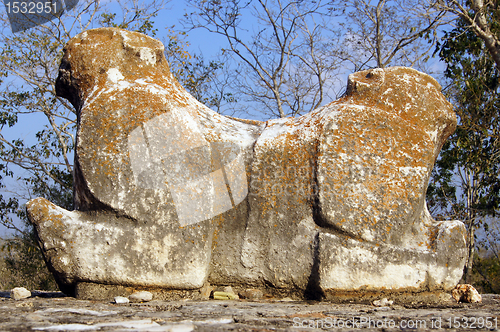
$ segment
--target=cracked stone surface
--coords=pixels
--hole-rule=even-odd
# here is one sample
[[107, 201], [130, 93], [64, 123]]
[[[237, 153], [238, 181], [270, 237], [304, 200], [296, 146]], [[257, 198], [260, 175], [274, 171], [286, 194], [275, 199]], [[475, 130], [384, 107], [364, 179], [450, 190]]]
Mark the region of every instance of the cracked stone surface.
[[259, 301], [246, 301], [242, 300], [224, 301], [210, 300], [204, 301], [190, 300], [163, 301], [154, 299], [150, 303], [116, 304], [104, 301], [79, 300], [59, 293], [34, 292], [32, 297], [24, 300], [16, 301], [8, 297], [8, 292], [0, 292], [0, 330], [5, 331], [184, 331], [319, 331], [341, 328], [352, 330], [362, 329], [366, 331], [399, 331], [403, 330], [428, 331], [443, 329], [450, 331], [499, 331], [500, 309], [500, 295], [483, 295], [483, 302], [478, 304], [466, 304], [451, 302], [430, 305], [425, 303], [417, 302], [401, 305], [396, 302], [392, 306], [378, 307], [368, 304], [337, 304], [326, 302], [307, 302], [273, 298]]

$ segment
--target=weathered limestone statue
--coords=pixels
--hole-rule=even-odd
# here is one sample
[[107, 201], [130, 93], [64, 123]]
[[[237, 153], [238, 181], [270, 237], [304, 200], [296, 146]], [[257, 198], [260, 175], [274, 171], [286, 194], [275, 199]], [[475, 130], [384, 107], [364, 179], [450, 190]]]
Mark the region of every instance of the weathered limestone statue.
[[413, 69], [398, 67], [365, 71], [350, 75], [346, 96], [304, 116], [259, 122], [229, 118], [216, 113], [199, 103], [179, 85], [170, 72], [160, 42], [144, 35], [113, 28], [89, 30], [73, 38], [66, 46], [56, 86], [58, 94], [72, 102], [78, 113], [78, 135], [75, 159], [74, 211], [67, 211], [42, 198], [34, 199], [27, 204], [29, 218], [35, 225], [46, 260], [63, 291], [82, 297], [90, 296], [93, 286], [195, 290], [207, 283], [272, 289], [298, 296], [311, 295], [328, 299], [340, 296], [363, 296], [367, 294], [411, 294], [451, 290], [461, 277], [465, 254], [464, 225], [460, 222], [437, 222], [432, 219], [425, 205], [425, 193], [433, 165], [443, 143], [456, 127], [456, 118], [434, 79]]

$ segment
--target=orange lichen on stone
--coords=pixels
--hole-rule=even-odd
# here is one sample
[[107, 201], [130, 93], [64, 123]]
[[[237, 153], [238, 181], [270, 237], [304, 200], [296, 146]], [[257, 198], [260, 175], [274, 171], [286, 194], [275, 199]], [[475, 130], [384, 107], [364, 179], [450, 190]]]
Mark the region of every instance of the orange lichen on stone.
[[445, 139], [454, 130], [456, 119], [438, 84], [428, 76], [408, 68], [396, 67], [359, 72], [350, 76], [347, 93], [344, 97], [300, 117], [269, 120], [265, 122], [226, 117], [206, 108], [182, 88], [169, 71], [161, 43], [144, 35], [113, 28], [89, 30], [72, 39], [66, 48], [55, 90], [74, 105], [78, 115], [78, 136], [75, 157], [75, 211], [69, 212], [43, 200], [32, 201], [27, 207], [29, 217], [36, 225], [47, 257], [61, 285], [71, 290], [82, 282], [182, 289], [200, 288], [204, 283], [262, 285], [288, 290], [321, 289], [320, 293], [352, 291], [421, 291], [431, 287], [449, 289], [461, 268], [464, 235], [463, 225], [457, 222], [435, 223], [425, 207], [425, 193], [434, 161]]

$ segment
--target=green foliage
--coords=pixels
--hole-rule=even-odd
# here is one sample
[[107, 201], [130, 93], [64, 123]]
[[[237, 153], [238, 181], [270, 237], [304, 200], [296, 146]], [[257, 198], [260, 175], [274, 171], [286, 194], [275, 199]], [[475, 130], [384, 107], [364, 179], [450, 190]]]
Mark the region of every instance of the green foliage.
[[474, 260], [473, 273], [472, 279], [475, 287], [482, 293], [493, 293], [500, 294], [500, 261], [498, 257], [491, 253], [484, 257], [476, 256]]
[[[448, 64], [444, 75], [452, 82], [445, 92], [454, 106], [459, 119], [457, 130], [444, 145], [436, 166], [433, 183], [429, 186], [430, 201], [432, 206], [437, 207], [440, 212], [453, 217], [464, 219], [468, 214], [476, 216], [497, 215], [500, 202], [500, 114], [498, 110], [500, 106], [499, 90], [500, 82], [499, 72], [484, 46], [482, 40], [464, 26], [460, 26], [445, 35], [446, 42], [440, 46], [439, 56]], [[467, 205], [465, 195], [471, 194], [470, 204]], [[459, 191], [455, 184], [458, 171]]]
[[[28, 222], [25, 209], [17, 207], [11, 211], [16, 213], [18, 218], [24, 222], [24, 228], [21, 233], [14, 237], [6, 240], [2, 246], [1, 251], [4, 255], [0, 258], [1, 264], [4, 267], [3, 274], [0, 274], [0, 285], [5, 289], [9, 289], [20, 286], [30, 289], [43, 290], [57, 290], [57, 286], [52, 275], [48, 270], [37, 242], [36, 234], [33, 226]], [[66, 188], [72, 187], [72, 175], [63, 171], [56, 176], [61, 180], [66, 181], [65, 186], [55, 183], [51, 186], [47, 181], [36, 181], [32, 178], [24, 179], [29, 183], [34, 195], [44, 197], [64, 208], [71, 209], [72, 205], [72, 192]]]
[[0, 258], [0, 266], [4, 266], [0, 275], [0, 287], [7, 290], [16, 287], [24, 287], [31, 290], [59, 290], [53, 276], [48, 270], [37, 243], [34, 232], [32, 229], [21, 236], [6, 240], [2, 247], [2, 255]]
[[431, 212], [437, 217], [463, 220], [467, 226], [469, 251], [468, 262], [464, 271], [466, 281], [470, 278], [475, 247], [476, 229], [487, 226], [489, 218], [495, 218], [499, 214], [500, 196], [500, 116], [499, 108], [500, 76], [497, 68], [483, 41], [467, 28], [467, 24], [459, 19], [457, 28], [446, 34], [442, 45], [438, 49], [440, 57], [447, 65], [445, 75], [450, 83], [445, 93], [454, 106], [459, 119], [457, 130], [444, 145], [436, 164], [427, 194]]

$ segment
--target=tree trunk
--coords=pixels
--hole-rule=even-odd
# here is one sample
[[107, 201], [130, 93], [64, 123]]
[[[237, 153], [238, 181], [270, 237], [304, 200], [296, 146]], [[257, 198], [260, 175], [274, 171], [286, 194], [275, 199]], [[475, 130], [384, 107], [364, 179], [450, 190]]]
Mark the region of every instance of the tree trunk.
[[468, 253], [467, 262], [464, 268], [464, 273], [463, 278], [465, 282], [466, 283], [471, 284], [472, 282], [472, 275], [473, 261], [475, 249], [474, 251], [475, 244], [474, 237], [475, 230], [473, 225], [471, 225], [471, 227], [469, 231], [468, 241]]
[[473, 0], [471, 4], [475, 13], [475, 23], [477, 24], [474, 30], [479, 37], [483, 39], [487, 48], [496, 64], [497, 67], [500, 71], [500, 42], [498, 37], [493, 34], [488, 23], [488, 20], [486, 16], [486, 12], [488, 9], [483, 0]]
[[380, 18], [383, 5], [384, 7], [385, 0], [382, 1], [379, 1], [379, 2], [376, 9], [376, 18], [375, 16], [376, 22], [376, 46], [377, 66], [379, 68], [383, 68], [384, 66], [382, 62], [381, 48], [382, 48], [381, 41], [380, 22], [381, 18]]
[[464, 272], [463, 279], [465, 282], [470, 284], [472, 281], [472, 272], [474, 255], [475, 241], [475, 219], [476, 215], [474, 210], [474, 206], [477, 199], [475, 196], [475, 190], [474, 173], [469, 170], [466, 172], [467, 190], [467, 198], [466, 207], [467, 215], [468, 236], [467, 243], [468, 249], [468, 253], [467, 262], [464, 268]]

